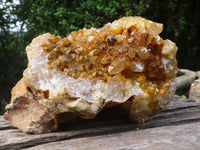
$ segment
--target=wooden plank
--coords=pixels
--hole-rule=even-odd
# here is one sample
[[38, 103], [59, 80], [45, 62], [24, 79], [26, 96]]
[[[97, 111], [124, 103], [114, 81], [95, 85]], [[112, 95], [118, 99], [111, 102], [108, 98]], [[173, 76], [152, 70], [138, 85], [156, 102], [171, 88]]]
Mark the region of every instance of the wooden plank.
[[12, 126], [8, 121], [4, 120], [3, 116], [0, 116], [0, 130], [10, 129], [14, 129], [14, 127], [12, 127]]
[[[117, 134], [121, 134], [125, 132], [135, 132], [139, 129], [151, 130], [151, 128], [157, 128], [162, 126], [173, 125], [179, 125], [189, 123], [197, 123], [199, 126], [200, 118], [200, 104], [188, 99], [180, 99], [180, 97], [175, 97], [175, 99], [152, 120], [146, 123], [141, 125], [137, 125], [132, 123], [128, 121], [128, 116], [126, 112], [120, 110], [120, 108], [116, 107], [112, 109], [104, 110], [96, 119], [88, 120], [79, 120], [66, 123], [61, 125], [58, 132], [51, 133], [38, 135], [30, 135], [24, 133], [17, 129], [13, 129], [8, 122], [1, 117], [0, 129], [0, 149], [16, 149], [27, 148], [47, 143], [49, 144], [53, 142], [62, 141], [67, 141], [76, 140], [78, 141], [83, 138], [88, 137], [93, 137], [107, 135]], [[7, 127], [3, 129], [4, 123]]]
[[171, 150], [169, 149], [178, 150], [190, 150], [188, 149], [196, 150], [200, 150], [200, 121], [195, 123], [178, 125], [173, 126], [169, 126], [140, 130], [136, 131], [136, 130], [131, 131], [111, 134], [107, 134], [99, 136], [86, 137], [77, 139], [66, 140], [42, 145], [26, 149], [29, 150], [53, 150], [57, 149], [74, 150], [127, 150]]

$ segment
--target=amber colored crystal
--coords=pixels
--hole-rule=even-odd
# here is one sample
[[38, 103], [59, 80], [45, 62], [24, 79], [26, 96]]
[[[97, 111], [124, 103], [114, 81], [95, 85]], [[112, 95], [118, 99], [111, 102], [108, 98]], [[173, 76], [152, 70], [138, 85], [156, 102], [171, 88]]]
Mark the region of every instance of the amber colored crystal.
[[[101, 80], [107, 82], [108, 78], [111, 78], [115, 75], [120, 75], [123, 70], [128, 69], [132, 70], [132, 77], [127, 78], [130, 80], [135, 78], [134, 72], [145, 74], [148, 80], [151, 81], [157, 79], [168, 80], [166, 79], [174, 77], [175, 71], [170, 71], [169, 74], [165, 75], [164, 72], [162, 60], [162, 51], [165, 41], [156, 37], [156, 36], [151, 34], [151, 32], [157, 32], [158, 29], [154, 31], [144, 32], [145, 30], [141, 32], [142, 28], [137, 28], [137, 25], [133, 26], [129, 25], [129, 20], [134, 18], [121, 18], [122, 25], [120, 25], [114, 23], [105, 25], [103, 28], [99, 29], [92, 28], [87, 30], [85, 29], [73, 32], [66, 38], [63, 39], [59, 37], [53, 36], [51, 40], [49, 38], [50, 44], [43, 47], [44, 51], [48, 54], [48, 63], [53, 70], [54, 68], [58, 71], [64, 71], [66, 68], [68, 71], [68, 75], [77, 78], [86, 78], [83, 74], [87, 74], [87, 78], [89, 78], [92, 82], [96, 79]], [[127, 23], [128, 29], [121, 26], [126, 23]], [[97, 69], [102, 73], [95, 74]], [[119, 26], [120, 29], [116, 28], [117, 25]], [[172, 64], [173, 67], [177, 64]]]
[[[50, 112], [55, 115], [54, 122], [59, 123], [55, 119], [58, 114], [67, 113], [79, 115], [83, 118], [94, 118], [106, 105], [112, 106], [112, 104], [120, 104], [126, 108], [132, 121], [141, 123], [149, 119], [170, 102], [175, 91], [175, 78], [177, 70], [176, 52], [177, 50], [176, 44], [169, 40], [163, 40], [159, 35], [162, 31], [164, 25], [139, 17], [124, 17], [98, 29], [94, 28], [87, 29], [83, 29], [73, 32], [64, 38], [47, 33], [39, 36], [33, 40], [31, 44], [27, 46], [26, 50], [29, 62], [27, 69], [23, 72], [23, 77], [19, 84], [14, 88], [11, 103], [8, 107], [8, 114], [13, 115], [14, 108], [16, 99], [26, 100], [33, 100], [39, 102], [37, 106], [41, 105], [48, 109], [47, 114]], [[34, 119], [27, 123], [25, 119], [21, 122], [12, 120], [14, 125], [26, 132], [35, 132], [39, 133], [47, 131], [42, 128], [37, 128], [31, 124]], [[38, 112], [30, 112], [28, 105], [25, 113], [30, 113], [30, 117], [31, 115]], [[28, 124], [29, 126], [25, 128], [22, 124]], [[36, 116], [39, 119], [45, 116]], [[66, 120], [70, 120], [68, 115]], [[39, 120], [38, 124], [42, 125]], [[35, 118], [31, 116], [29, 119]]]
[[[48, 64], [51, 69], [55, 69], [60, 72], [67, 71], [67, 75], [72, 77], [75, 79], [82, 78], [86, 78], [93, 82], [100, 80], [108, 84], [111, 81], [120, 78], [125, 83], [131, 81], [133, 85], [137, 85], [148, 95], [146, 99], [150, 103], [152, 99], [156, 98], [160, 96], [169, 94], [169, 90], [173, 84], [169, 84], [164, 87], [164, 84], [171, 82], [175, 76], [177, 67], [175, 58], [177, 48], [171, 41], [162, 39], [158, 35], [162, 30], [162, 24], [154, 23], [140, 17], [125, 17], [111, 23], [109, 23], [99, 29], [94, 28], [81, 30], [72, 32], [69, 36], [63, 39], [59, 37], [53, 36], [49, 40], [51, 44], [44, 45], [43, 49], [48, 55]], [[141, 100], [141, 104], [147, 105]], [[154, 104], [147, 104], [152, 106]]]

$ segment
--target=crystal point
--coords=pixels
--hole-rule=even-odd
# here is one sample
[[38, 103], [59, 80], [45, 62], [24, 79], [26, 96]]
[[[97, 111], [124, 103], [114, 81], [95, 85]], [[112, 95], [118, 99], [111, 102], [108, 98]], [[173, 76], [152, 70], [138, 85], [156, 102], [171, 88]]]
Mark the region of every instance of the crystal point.
[[[132, 121], [141, 123], [149, 119], [154, 115], [162, 108], [169, 103], [175, 91], [175, 77], [177, 70], [176, 55], [177, 47], [171, 40], [163, 40], [158, 34], [162, 32], [163, 25], [140, 17], [124, 17], [99, 29], [91, 28], [72, 32], [71, 34], [64, 38], [47, 33], [36, 37], [26, 49], [29, 63], [23, 74], [23, 78], [19, 82], [12, 90], [12, 98], [5, 115], [12, 124], [25, 132], [38, 133], [49, 132], [57, 128], [57, 124], [65, 120], [73, 120], [77, 115], [83, 118], [93, 118], [100, 112], [102, 108], [111, 104], [120, 104], [127, 109]], [[27, 118], [18, 117], [22, 115]], [[61, 114], [63, 119], [59, 120]]]

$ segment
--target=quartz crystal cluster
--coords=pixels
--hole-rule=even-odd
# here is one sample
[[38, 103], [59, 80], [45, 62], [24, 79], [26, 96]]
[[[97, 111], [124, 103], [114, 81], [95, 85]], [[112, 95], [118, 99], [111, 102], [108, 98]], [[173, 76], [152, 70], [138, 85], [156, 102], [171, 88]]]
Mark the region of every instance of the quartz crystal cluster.
[[93, 28], [74, 31], [65, 38], [63, 38], [47, 33], [34, 38], [31, 44], [27, 46], [26, 50], [28, 58], [28, 68], [23, 72], [23, 77], [13, 89], [11, 103], [6, 106], [7, 111], [4, 117], [8, 120], [15, 126], [26, 132], [35, 133], [40, 133], [49, 132], [56, 129], [58, 124], [64, 120], [73, 120], [77, 115], [83, 118], [93, 118], [101, 111], [103, 107], [114, 104], [121, 104], [129, 113], [131, 121], [142, 123], [151, 118], [163, 107], [170, 102], [175, 91], [175, 78], [177, 70], [176, 52], [177, 50], [176, 44], [169, 40], [163, 40], [159, 35], [163, 29], [163, 25], [140, 17], [124, 17], [98, 29]]

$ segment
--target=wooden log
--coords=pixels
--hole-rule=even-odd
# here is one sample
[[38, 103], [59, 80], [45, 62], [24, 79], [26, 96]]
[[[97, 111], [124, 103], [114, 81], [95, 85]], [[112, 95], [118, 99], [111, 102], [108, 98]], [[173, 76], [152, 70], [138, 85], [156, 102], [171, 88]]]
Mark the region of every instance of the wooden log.
[[[192, 146], [192, 148], [199, 148], [200, 144], [198, 141], [200, 141], [200, 104], [188, 99], [181, 99], [177, 95], [171, 103], [150, 121], [143, 124], [134, 124], [128, 121], [128, 114], [119, 107], [114, 107], [114, 108], [105, 110], [97, 116], [97, 118], [90, 120], [78, 120], [65, 123], [60, 126], [57, 132], [38, 135], [25, 134], [18, 129], [12, 127], [7, 121], [0, 117], [0, 149], [48, 149], [116, 149], [142, 149], [146, 142], [146, 148], [152, 149], [157, 148], [164, 149], [169, 148], [180, 149], [184, 148], [184, 143], [186, 148]], [[182, 147], [178, 147], [179, 141]]]

